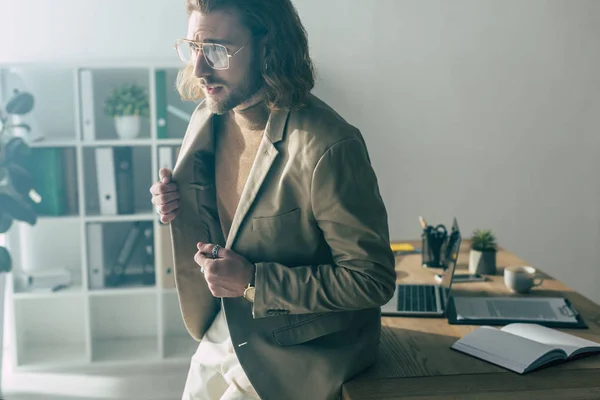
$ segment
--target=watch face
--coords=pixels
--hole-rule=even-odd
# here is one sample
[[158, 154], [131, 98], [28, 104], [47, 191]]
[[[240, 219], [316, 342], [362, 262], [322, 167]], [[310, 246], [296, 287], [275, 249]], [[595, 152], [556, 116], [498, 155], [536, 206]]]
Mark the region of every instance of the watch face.
[[254, 287], [251, 287], [247, 288], [244, 294], [244, 297], [249, 300], [249, 301], [254, 302], [255, 293], [255, 289]]

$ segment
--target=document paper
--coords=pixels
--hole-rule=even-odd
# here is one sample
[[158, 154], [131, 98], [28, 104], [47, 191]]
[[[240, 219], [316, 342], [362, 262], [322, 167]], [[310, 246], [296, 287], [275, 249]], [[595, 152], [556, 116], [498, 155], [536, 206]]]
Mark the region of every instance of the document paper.
[[571, 309], [563, 298], [521, 298], [499, 297], [453, 297], [458, 320], [473, 319], [496, 319], [516, 321], [520, 320], [537, 321], [577, 322], [577, 316]]

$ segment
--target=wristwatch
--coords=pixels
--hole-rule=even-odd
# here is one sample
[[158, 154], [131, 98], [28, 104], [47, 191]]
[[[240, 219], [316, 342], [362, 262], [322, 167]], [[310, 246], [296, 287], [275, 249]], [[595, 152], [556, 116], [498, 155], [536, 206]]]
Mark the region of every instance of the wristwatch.
[[248, 285], [245, 289], [243, 295], [244, 298], [249, 301], [253, 303], [254, 303], [255, 295], [255, 289], [256, 269], [256, 265], [254, 265], [253, 271], [251, 277], [251, 279]]
[[245, 297], [244, 298], [253, 303], [254, 302], [255, 294], [255, 287], [251, 285], [253, 284], [251, 283], [249, 283], [245, 290], [243, 296]]

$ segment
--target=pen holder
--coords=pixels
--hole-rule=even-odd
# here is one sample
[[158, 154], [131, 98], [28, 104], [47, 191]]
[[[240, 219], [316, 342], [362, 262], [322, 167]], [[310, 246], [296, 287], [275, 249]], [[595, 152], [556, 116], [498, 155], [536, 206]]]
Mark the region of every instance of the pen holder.
[[445, 260], [443, 260], [443, 252], [445, 245], [447, 236], [445, 232], [443, 233], [430, 227], [427, 228], [422, 231], [422, 263], [423, 267], [436, 268], [445, 268]]

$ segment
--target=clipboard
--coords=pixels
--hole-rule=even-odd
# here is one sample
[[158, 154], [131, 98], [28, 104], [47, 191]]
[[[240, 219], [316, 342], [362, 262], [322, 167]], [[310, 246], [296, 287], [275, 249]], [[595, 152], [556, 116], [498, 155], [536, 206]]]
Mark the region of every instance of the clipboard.
[[[450, 297], [447, 305], [447, 309], [446, 313], [449, 324], [454, 325], [505, 325], [513, 323], [533, 323], [552, 328], [588, 329], [587, 325], [579, 313], [568, 299], [564, 297], [559, 298], [564, 301], [565, 305], [576, 319], [576, 321], [559, 321], [532, 319], [524, 319], [520, 318], [510, 319], [488, 318], [483, 317], [478, 319], [469, 318], [467, 319], [459, 319], [457, 313], [454, 301], [454, 297]], [[560, 297], [554, 297], [555, 300]]]

